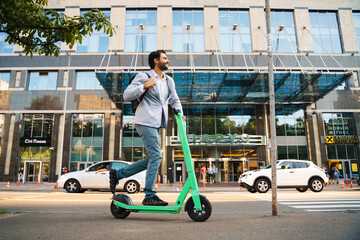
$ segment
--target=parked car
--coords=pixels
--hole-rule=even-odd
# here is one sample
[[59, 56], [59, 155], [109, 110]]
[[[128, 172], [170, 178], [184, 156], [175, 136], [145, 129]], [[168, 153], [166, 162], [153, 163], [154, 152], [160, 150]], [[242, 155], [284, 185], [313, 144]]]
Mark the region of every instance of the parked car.
[[[321, 192], [324, 186], [329, 180], [323, 170], [310, 161], [302, 160], [280, 160], [276, 162], [277, 172], [277, 184], [278, 188], [296, 188], [300, 192], [305, 192], [309, 188], [315, 192]], [[258, 192], [261, 193], [266, 193], [271, 187], [271, 164], [263, 169], [259, 170], [249, 171], [244, 173], [240, 175], [239, 180], [240, 186], [246, 188], [249, 192], [254, 193]]]
[[[122, 161], [104, 161], [95, 164], [81, 171], [70, 172], [65, 174], [61, 175], [57, 182], [57, 186], [64, 188], [67, 192], [72, 193], [81, 193], [87, 190], [109, 190], [109, 170], [112, 169], [120, 169], [132, 163]], [[131, 194], [139, 192], [145, 187], [145, 179], [146, 171], [143, 171], [128, 178], [122, 179], [119, 182], [116, 189], [121, 191], [125, 191]], [[108, 170], [96, 173], [97, 170], [107, 168]]]

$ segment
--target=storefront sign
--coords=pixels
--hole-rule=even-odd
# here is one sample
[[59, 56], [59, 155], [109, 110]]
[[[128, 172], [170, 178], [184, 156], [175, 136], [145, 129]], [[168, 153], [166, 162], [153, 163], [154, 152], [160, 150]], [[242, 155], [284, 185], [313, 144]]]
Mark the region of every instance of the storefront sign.
[[23, 147], [29, 147], [31, 146], [36, 147], [40, 147], [51, 146], [51, 138], [21, 138], [20, 141], [20, 146]]
[[354, 172], [358, 172], [358, 170], [357, 163], [353, 163], [351, 164], [352, 166], [352, 171]]
[[326, 143], [329, 144], [346, 143], [352, 144], [359, 143], [359, 140], [357, 136], [326, 136]]
[[[210, 135], [206, 134], [202, 135], [188, 134], [188, 142], [190, 146], [194, 146], [198, 145], [209, 146], [209, 145], [214, 146], [214, 145], [221, 146], [245, 145], [266, 145], [265, 136], [257, 135], [250, 135], [244, 134], [240, 135], [236, 134], [228, 134], [226, 135], [222, 134]], [[181, 146], [180, 138], [177, 136], [172, 136], [167, 138], [167, 146]]]

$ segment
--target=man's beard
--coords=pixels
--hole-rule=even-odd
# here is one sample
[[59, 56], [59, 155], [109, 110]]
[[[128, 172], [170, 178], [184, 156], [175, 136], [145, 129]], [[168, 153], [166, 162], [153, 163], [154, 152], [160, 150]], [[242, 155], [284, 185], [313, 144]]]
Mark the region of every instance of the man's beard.
[[159, 65], [159, 69], [162, 71], [164, 71], [168, 70], [168, 68], [165, 63], [161, 63], [160, 61]]

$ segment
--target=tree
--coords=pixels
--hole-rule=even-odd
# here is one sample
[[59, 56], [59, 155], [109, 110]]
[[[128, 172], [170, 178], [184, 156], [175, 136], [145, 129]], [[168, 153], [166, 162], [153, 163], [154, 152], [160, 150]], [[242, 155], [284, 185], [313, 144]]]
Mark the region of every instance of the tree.
[[24, 48], [23, 52], [32, 57], [33, 53], [44, 54], [47, 56], [52, 55], [59, 56], [60, 50], [55, 43], [60, 41], [68, 45], [73, 45], [77, 41], [82, 42], [82, 38], [90, 34], [95, 30], [104, 32], [112, 36], [114, 29], [111, 25], [108, 17], [107, 17], [97, 9], [88, 12], [82, 16], [69, 17], [63, 13], [50, 9], [44, 9], [48, 4], [48, 0], [0, 0], [0, 31], [7, 34], [5, 41], [11, 44], [18, 44]]

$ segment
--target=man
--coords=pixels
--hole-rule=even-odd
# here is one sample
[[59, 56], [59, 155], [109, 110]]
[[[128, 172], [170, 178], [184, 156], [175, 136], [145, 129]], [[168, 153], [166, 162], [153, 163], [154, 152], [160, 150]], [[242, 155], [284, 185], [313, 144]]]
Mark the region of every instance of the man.
[[211, 163], [208, 169], [209, 177], [209, 183], [212, 183], [213, 179], [213, 169], [211, 165]]
[[[109, 173], [111, 191], [114, 195], [118, 180], [125, 178], [147, 169], [144, 192], [145, 198], [142, 203], [143, 205], [162, 206], [168, 205], [168, 203], [162, 200], [156, 195], [155, 184], [159, 166], [162, 160], [160, 136], [160, 132], [161, 128], [166, 128], [168, 116], [168, 102], [175, 109], [183, 112], [180, 100], [176, 92], [174, 80], [164, 73], [168, 68], [169, 61], [164, 50], [159, 50], [149, 53], [148, 62], [151, 70], [146, 73], [138, 73], [131, 83], [124, 92], [123, 96], [125, 101], [131, 101], [138, 98], [148, 89], [139, 105], [135, 113], [135, 125], [136, 129], [143, 141], [147, 154], [146, 158], [138, 161], [126, 167], [119, 170], [111, 169]], [[183, 117], [184, 122], [187, 118]]]
[[213, 171], [214, 183], [216, 183], [216, 181], [218, 170], [215, 165], [214, 163], [212, 169]]

